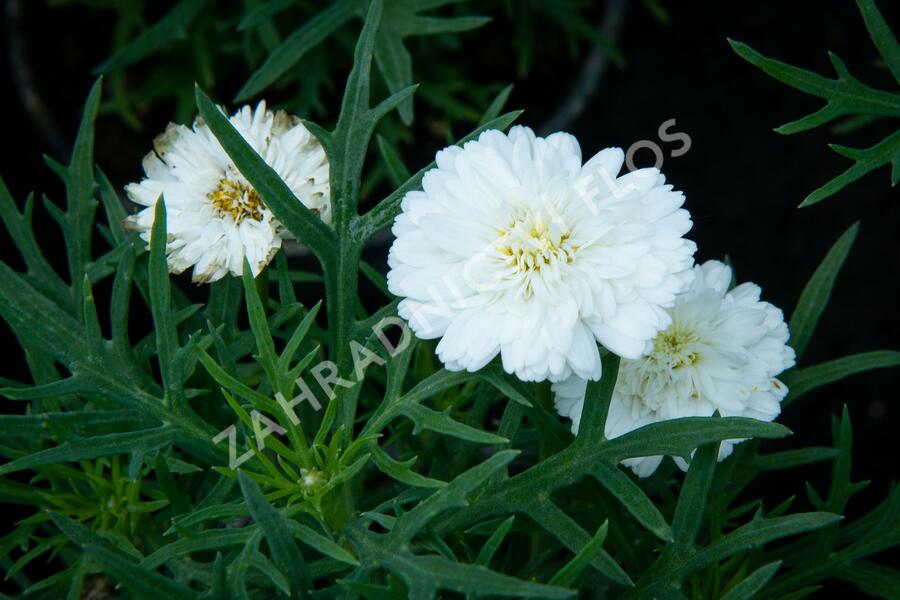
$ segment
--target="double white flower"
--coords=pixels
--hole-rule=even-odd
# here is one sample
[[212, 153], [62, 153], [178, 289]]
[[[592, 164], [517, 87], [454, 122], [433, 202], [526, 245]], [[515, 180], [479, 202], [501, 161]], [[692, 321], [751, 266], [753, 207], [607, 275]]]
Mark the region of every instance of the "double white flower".
[[[241, 275], [245, 257], [256, 275], [267, 265], [281, 246], [282, 239], [287, 233], [250, 184], [239, 171], [206, 124], [198, 119], [191, 128], [172, 124], [154, 142], [154, 149], [144, 158], [143, 165], [146, 176], [141, 182], [125, 186], [128, 197], [135, 203], [148, 207], [128, 219], [127, 224], [149, 241], [157, 198], [162, 196], [167, 212], [167, 257], [170, 271], [177, 274], [193, 266], [193, 281], [203, 283], [217, 280], [228, 274]], [[273, 114], [262, 101], [254, 110], [246, 105], [230, 118], [231, 123], [243, 137], [278, 174], [294, 193], [297, 199], [326, 222], [330, 222], [331, 214], [328, 161], [320, 143], [298, 119], [282, 111]]]
[[[752, 283], [744, 283], [730, 290], [732, 270], [719, 261], [709, 261], [694, 268], [695, 277], [691, 286], [679, 296], [671, 310], [671, 325], [647, 345], [641, 359], [622, 361], [610, 405], [605, 432], [607, 437], [614, 438], [650, 423], [681, 417], [722, 415], [747, 417], [771, 422], [780, 412], [780, 403], [789, 390], [776, 377], [795, 363], [795, 353], [787, 344], [789, 334], [781, 310], [769, 303], [760, 300], [760, 288]], [[582, 412], [587, 381], [574, 377], [554, 386], [556, 411], [572, 420], [572, 432], [577, 433]], [[646, 477], [655, 471], [663, 457], [655, 456], [624, 460], [639, 476]], [[737, 440], [725, 440], [720, 444], [719, 461], [730, 455]], [[674, 459], [683, 469], [687, 466], [680, 457]]]
[[643, 169], [619, 176], [625, 154], [618, 148], [605, 149], [583, 164], [580, 147], [573, 136], [560, 132], [542, 139], [525, 127], [514, 127], [508, 135], [493, 129], [461, 147], [450, 147], [437, 153], [436, 167], [425, 174], [422, 191], [407, 192], [392, 230], [397, 238], [390, 249], [388, 283], [391, 292], [403, 298], [398, 310], [421, 339], [441, 338], [436, 351], [447, 369], [477, 371], [499, 354], [504, 368], [524, 381], [561, 381], [572, 375], [595, 380], [602, 376], [597, 342], [623, 357], [639, 358], [647, 342], [671, 323], [666, 310], [689, 279], [696, 244], [683, 238], [692, 225], [688, 212], [681, 208], [684, 200], [656, 169]]

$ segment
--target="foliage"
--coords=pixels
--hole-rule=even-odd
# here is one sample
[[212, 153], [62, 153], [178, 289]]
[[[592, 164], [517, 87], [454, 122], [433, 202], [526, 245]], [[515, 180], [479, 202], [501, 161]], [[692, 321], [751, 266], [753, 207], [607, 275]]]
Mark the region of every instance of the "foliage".
[[[196, 80], [206, 89], [217, 87], [235, 94], [234, 102], [246, 102], [262, 96], [284, 98], [282, 106], [293, 113], [331, 118], [329, 107], [351, 57], [353, 23], [364, 19], [369, 0], [337, 0], [327, 3], [280, 0], [246, 0], [230, 3], [201, 0], [179, 0], [163, 12], [151, 4], [129, 0], [76, 0], [114, 15], [110, 56], [95, 68], [95, 74], [110, 77], [111, 109], [137, 130], [141, 127], [140, 110], [167, 100], [175, 100], [177, 120], [186, 123], [195, 112], [188, 84]], [[518, 76], [526, 78], [537, 50], [537, 41], [548, 34], [545, 26], [538, 36], [536, 27], [550, 22], [574, 59], [585, 45], [598, 45], [621, 67], [625, 61], [607, 37], [587, 21], [591, 3], [580, 0], [525, 0], [513, 3], [505, 0], [472, 3], [461, 0], [392, 0], [385, 4], [385, 20], [376, 40], [374, 54], [381, 88], [392, 94], [413, 84], [414, 78], [424, 84], [420, 98], [446, 135], [451, 135], [452, 125], [467, 126], [479, 121], [482, 110], [499, 90], [498, 84], [478, 80], [457, 66], [462, 44], [477, 38], [469, 34], [496, 20], [512, 24]], [[392, 119], [383, 124], [392, 140], [410, 138], [403, 125], [410, 126], [414, 113], [412, 97], [397, 106], [399, 122]], [[661, 16], [665, 14], [655, 2], [648, 8]], [[244, 82], [238, 90], [233, 81]]]
[[[0, 215], [25, 264], [20, 272], [0, 262], [0, 313], [22, 346], [32, 381], [2, 381], [11, 414], [0, 416], [0, 498], [34, 511], [0, 542], [0, 562], [20, 596], [38, 598], [80, 598], [85, 584], [98, 574], [119, 585], [122, 597], [223, 598], [319, 597], [430, 598], [443, 591], [474, 597], [569, 598], [582, 588], [602, 597], [800, 597], [830, 578], [843, 579], [868, 593], [895, 598], [900, 572], [876, 562], [880, 553], [900, 543], [900, 492], [895, 486], [878, 508], [848, 523], [841, 516], [864, 484], [851, 479], [852, 431], [848, 409], [835, 424], [834, 446], [772, 450], [765, 441], [790, 435], [785, 426], [742, 418], [686, 418], [650, 425], [611, 440], [602, 435], [619, 359], [603, 355], [603, 381], [590, 384], [579, 436], [574, 439], [552, 414], [546, 385], [520, 383], [494, 364], [479, 373], [449, 372], [435, 365], [431, 343], [415, 340], [391, 353], [371, 328], [397, 311], [391, 298], [372, 312], [359, 297], [359, 273], [376, 281], [379, 275], [360, 261], [363, 244], [395, 218], [404, 192], [420, 186], [424, 169], [412, 175], [382, 139], [377, 143], [399, 185], [373, 207], [360, 211], [360, 187], [377, 122], [407, 104], [415, 88], [399, 86], [385, 99], [372, 103], [372, 63], [378, 64], [380, 30], [395, 17], [376, 0], [368, 7], [337, 121], [331, 130], [309, 123], [330, 158], [334, 224], [329, 228], [293, 199], [285, 185], [234, 129], [199, 86], [194, 97], [201, 116], [263, 200], [296, 237], [305, 241], [321, 265], [325, 290], [324, 311], [297, 301], [295, 281], [305, 278], [283, 256], [259, 276], [217, 281], [198, 304], [168, 276], [165, 254], [165, 205], [159, 201], [150, 249], [122, 226], [124, 206], [102, 171], [92, 163], [93, 125], [100, 101], [100, 81], [90, 92], [70, 165], [47, 161], [67, 189], [64, 208], [45, 198], [42, 208], [58, 222], [68, 249], [65, 276], [51, 266], [32, 230], [33, 196], [20, 208], [0, 181]], [[794, 346], [802, 357], [857, 233], [855, 225], [837, 241], [809, 280], [790, 319]], [[828, 493], [807, 489], [810, 510], [793, 510], [793, 495], [771, 504], [747, 495], [757, 476], [820, 462], [834, 465]], [[880, 351], [798, 367], [784, 374], [794, 400], [818, 387], [865, 370], [900, 365], [900, 352]], [[294, 398], [326, 357], [350, 385], [335, 385], [319, 410], [309, 401], [288, 407], [277, 399]], [[638, 481], [617, 466], [623, 458], [662, 454], [684, 457], [691, 465], [683, 481], [670, 461], [651, 480]], [[499, 114], [502, 100], [462, 142], [489, 128], [507, 128], [520, 113]], [[714, 462], [719, 441], [748, 437], [723, 464]], [[52, 575], [32, 578], [37, 559], [51, 559]], [[360, 347], [379, 359], [360, 369]], [[135, 322], [147, 315], [153, 326], [142, 334]], [[229, 463], [247, 456], [237, 471]]]
[[[774, 130], [783, 134], [793, 134], [824, 125], [836, 119], [846, 117], [845, 121], [835, 131], [856, 129], [884, 118], [900, 118], [900, 93], [873, 89], [852, 75], [843, 61], [834, 52], [829, 52], [829, 57], [837, 75], [835, 80], [764, 56], [745, 44], [734, 40], [728, 40], [737, 54], [772, 77], [803, 92], [823, 99], [827, 105], [813, 113]], [[900, 179], [900, 128], [872, 146], [860, 149], [834, 144], [829, 145], [838, 154], [854, 161], [853, 165], [826, 184], [810, 193], [801, 203], [800, 207], [810, 206], [838, 193], [848, 185], [874, 170], [886, 165], [891, 165], [891, 183], [895, 186]], [[887, 68], [900, 85], [900, 45], [873, 0], [856, 0], [867, 29]]]

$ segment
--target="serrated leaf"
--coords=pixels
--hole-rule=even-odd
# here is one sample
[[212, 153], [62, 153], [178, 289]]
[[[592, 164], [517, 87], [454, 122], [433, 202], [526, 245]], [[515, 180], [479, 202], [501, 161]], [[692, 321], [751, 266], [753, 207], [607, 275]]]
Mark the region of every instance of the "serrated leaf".
[[425, 429], [471, 442], [489, 444], [506, 443], [508, 439], [470, 426], [455, 420], [446, 412], [438, 412], [418, 404], [411, 404], [403, 407], [400, 412], [412, 420], [416, 426], [413, 432], [414, 436]]
[[764, 56], [743, 43], [729, 39], [732, 48], [739, 56], [779, 81], [806, 93], [827, 100], [826, 107], [816, 113], [778, 129], [782, 133], [796, 133], [825, 123], [835, 118], [848, 114], [870, 114], [890, 116], [900, 115], [900, 97], [895, 94], [872, 89], [850, 75], [841, 61], [834, 54], [830, 55], [839, 78], [830, 79], [814, 73]]
[[380, 447], [373, 445], [370, 448], [373, 461], [380, 471], [400, 482], [411, 486], [425, 488], [438, 488], [446, 486], [446, 482], [422, 476], [412, 470], [412, 465], [417, 461], [415, 457], [403, 462], [396, 461], [392, 458]]
[[[73, 148], [71, 161], [67, 168], [66, 187], [66, 210], [63, 222], [63, 232], [65, 238], [74, 305], [79, 308], [83, 299], [82, 284], [86, 265], [90, 262], [94, 214], [97, 206], [94, 196], [95, 186], [93, 156], [94, 134], [94, 124], [99, 106], [102, 82], [98, 79], [93, 85], [86, 100], [78, 132]], [[76, 315], [81, 309], [76, 309]]]
[[811, 206], [837, 193], [851, 183], [857, 180], [874, 170], [886, 165], [891, 165], [891, 186], [896, 185], [900, 178], [900, 129], [880, 142], [867, 148], [859, 149], [833, 144], [829, 145], [836, 153], [853, 160], [854, 164], [832, 180], [812, 192], [800, 203], [799, 208]]

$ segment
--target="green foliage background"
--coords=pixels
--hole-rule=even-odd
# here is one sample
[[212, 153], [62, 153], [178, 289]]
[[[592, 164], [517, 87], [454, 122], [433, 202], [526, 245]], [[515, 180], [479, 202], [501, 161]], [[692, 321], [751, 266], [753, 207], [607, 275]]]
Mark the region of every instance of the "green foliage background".
[[[384, 306], [369, 315], [359, 298], [360, 274], [384, 291], [384, 278], [359, 260], [366, 242], [395, 218], [404, 192], [419, 187], [424, 170], [409, 175], [385, 131], [375, 144], [381, 166], [398, 187], [370, 208], [360, 202], [365, 163], [376, 127], [386, 119], [412, 120], [414, 92], [404, 42], [411, 32], [452, 33], [478, 26], [478, 16], [428, 17], [420, 14], [446, 2], [337, 2], [269, 49], [240, 95], [252, 96], [273, 84], [290, 85], [300, 59], [347, 21], [364, 17], [338, 116], [331, 130], [308, 122], [330, 157], [334, 226], [326, 226], [299, 203], [271, 168], [249, 147], [198, 85], [191, 100], [232, 159], [281, 222], [310, 248], [321, 266], [321, 275], [295, 271], [282, 252], [262, 275], [216, 281], [203, 302], [195, 303], [169, 279], [163, 243], [144, 244], [121, 226], [126, 213], [118, 193], [93, 160], [93, 126], [101, 100], [101, 81], [91, 90], [69, 165], [47, 161], [66, 189], [63, 205], [43, 197], [43, 209], [59, 223], [67, 248], [65, 275], [51, 268], [31, 228], [35, 197], [18, 204], [0, 181], [0, 217], [23, 257], [24, 272], [0, 263], [0, 313], [22, 345], [32, 381], [1, 381], [11, 413], [0, 416], [0, 500], [34, 508], [0, 543], [0, 565], [24, 598], [77, 598], [96, 573], [119, 586], [123, 597], [224, 598], [318, 597], [427, 598], [449, 591], [463, 596], [562, 598], [573, 596], [683, 598], [800, 598], [836, 577], [874, 596], [898, 597], [900, 572], [877, 561], [880, 552], [900, 544], [900, 492], [895, 486], [875, 509], [850, 523], [841, 516], [864, 483], [852, 480], [852, 426], [847, 411], [834, 420], [832, 446], [769, 451], [764, 440], [790, 435], [782, 425], [739, 418], [687, 418], [651, 425], [610, 441], [602, 435], [618, 359], [603, 355], [604, 380], [590, 385], [579, 436], [574, 440], [554, 413], [547, 385], [522, 384], [493, 363], [477, 374], [440, 369], [429, 342], [416, 341], [394, 356], [387, 354], [370, 327], [396, 311], [396, 301], [385, 293]], [[812, 273], [789, 320], [799, 366], [782, 377], [791, 390], [784, 409], [806, 393], [849, 375], [900, 364], [900, 351], [872, 351], [808, 366], [802, 359], [857, 233], [856, 224], [840, 237]], [[273, 398], [295, 396], [295, 379], [325, 357], [352, 380], [352, 340], [380, 354], [386, 365], [370, 367], [353, 388], [338, 387], [321, 412], [305, 407], [296, 425]], [[114, 73], [203, 26], [203, 0], [185, 0], [113, 55], [99, 70]], [[829, 489], [806, 488], [814, 512], [796, 512], [792, 496], [771, 507], [746, 492], [756, 478], [821, 462], [833, 465]], [[837, 84], [820, 88], [829, 106], [799, 123], [809, 127], [846, 114], [895, 116], [898, 94], [861, 88], [841, 66]], [[683, 480], [670, 462], [649, 480], [637, 480], [617, 466], [623, 458], [662, 454], [681, 456], [692, 463]], [[871, 1], [858, 0], [873, 37], [892, 73], [900, 72], [896, 42]], [[265, 38], [266, 24], [290, 2], [250, 3], [236, 30]], [[799, 89], [817, 77], [765, 58], [736, 43], [738, 53]], [[506, 129], [520, 113], [501, 113], [508, 92], [501, 91], [462, 143], [488, 128]], [[235, 424], [241, 452], [254, 455], [236, 472], [230, 469], [228, 446], [213, 440], [227, 426]], [[307, 307], [297, 300], [294, 284], [320, 277], [325, 286], [325, 302]], [[152, 315], [153, 333], [136, 340], [129, 318], [136, 305]], [[287, 430], [256, 447], [260, 413]], [[750, 437], [723, 463], [715, 463], [719, 440]], [[165, 240], [165, 205], [158, 202], [152, 240]], [[373, 64], [385, 84], [386, 98], [373, 102]], [[50, 557], [52, 572], [34, 567]], [[318, 476], [316, 486], [303, 484], [308, 473]], [[112, 78], [110, 97], [123, 92]], [[856, 100], [842, 100], [848, 86]]]

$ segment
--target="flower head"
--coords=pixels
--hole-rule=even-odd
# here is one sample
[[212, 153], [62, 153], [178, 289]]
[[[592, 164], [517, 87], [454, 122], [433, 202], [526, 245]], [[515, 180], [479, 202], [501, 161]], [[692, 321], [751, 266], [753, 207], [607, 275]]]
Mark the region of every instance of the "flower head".
[[[789, 334], [781, 310], [760, 299], [761, 288], [751, 283], [744, 283], [729, 291], [732, 269], [717, 260], [694, 267], [695, 277], [690, 287], [678, 297], [671, 311], [671, 325], [647, 344], [642, 358], [621, 361], [617, 382], [611, 399], [605, 434], [612, 439], [649, 423], [690, 416], [740, 416], [771, 422], [780, 412], [780, 403], [789, 390], [775, 377], [795, 363], [795, 353], [787, 344]], [[572, 433], [577, 433], [585, 396], [586, 380], [575, 377], [554, 386], [556, 408], [559, 413], [572, 419]], [[624, 463], [641, 476], [649, 476], [661, 462], [662, 456], [627, 459]], [[719, 460], [727, 458], [737, 440], [724, 440], [720, 446]], [[686, 466], [683, 460], [675, 457], [682, 469]]]
[[493, 129], [461, 147], [448, 147], [437, 154], [435, 168], [424, 174], [422, 191], [407, 192], [392, 231], [397, 237], [389, 252], [389, 290], [403, 298], [398, 310], [421, 339], [441, 338], [436, 351], [447, 369], [477, 371], [499, 354], [505, 370], [526, 381], [561, 380], [573, 374], [595, 380], [601, 376], [597, 341], [621, 356], [638, 358], [646, 342], [670, 324], [666, 310], [689, 277], [696, 245], [682, 237], [692, 227], [688, 211], [681, 209], [684, 199], [656, 169], [644, 169], [618, 177], [625, 155], [617, 147], [603, 150], [583, 165], [579, 143], [569, 134], [557, 133], [541, 139], [526, 127], [514, 127], [508, 135]]
[[[146, 177], [140, 182], [125, 187], [131, 201], [147, 207], [129, 218], [127, 223], [148, 241], [154, 218], [154, 205], [161, 195], [166, 206], [168, 239], [167, 254], [170, 272], [179, 273], [193, 266], [194, 282], [209, 282], [217, 280], [230, 273], [239, 277], [246, 257], [255, 275], [265, 267], [280, 247], [283, 238], [287, 233], [253, 188], [236, 167], [207, 126], [199, 117], [192, 127], [172, 124], [154, 142], [154, 149], [144, 158], [143, 165]], [[326, 222], [331, 218], [328, 162], [322, 146], [298, 119], [282, 111], [273, 114], [261, 101], [255, 110], [246, 105], [230, 118], [232, 125], [288, 185], [298, 200]]]

